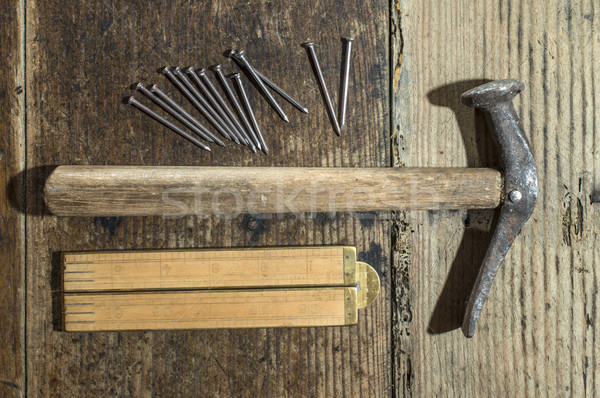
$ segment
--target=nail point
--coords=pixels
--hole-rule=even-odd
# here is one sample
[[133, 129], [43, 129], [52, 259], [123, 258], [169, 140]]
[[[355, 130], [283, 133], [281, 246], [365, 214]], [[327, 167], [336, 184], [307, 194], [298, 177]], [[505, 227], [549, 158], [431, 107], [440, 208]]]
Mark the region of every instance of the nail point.
[[302, 47], [307, 48], [314, 47], [314, 42], [306, 42], [301, 44]]

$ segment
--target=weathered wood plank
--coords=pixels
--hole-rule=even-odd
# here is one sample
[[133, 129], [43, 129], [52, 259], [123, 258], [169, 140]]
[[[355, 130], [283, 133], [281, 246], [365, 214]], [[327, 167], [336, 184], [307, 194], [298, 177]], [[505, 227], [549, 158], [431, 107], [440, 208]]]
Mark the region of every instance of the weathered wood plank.
[[[389, 164], [388, 123], [388, 5], [375, 2], [314, 2], [287, 3], [228, 1], [198, 2], [60, 2], [60, 7], [49, 2], [27, 1], [28, 132], [27, 153], [29, 161], [27, 243], [27, 285], [28, 391], [35, 396], [66, 396], [198, 396], [209, 395], [236, 396], [372, 396], [388, 394], [390, 384], [389, 339], [389, 225], [366, 214], [361, 218], [343, 214], [333, 218], [321, 213], [301, 218], [244, 216], [229, 218], [57, 218], [49, 215], [43, 205], [41, 187], [53, 164], [86, 164], [382, 167]], [[358, 325], [346, 328], [322, 328], [67, 334], [54, 328], [58, 252], [75, 250], [252, 246], [341, 244], [357, 246], [359, 259], [373, 265], [383, 277], [381, 299], [360, 313]], [[311, 113], [305, 116], [282, 102], [291, 122], [284, 125], [255, 90], [247, 88], [273, 155], [254, 155], [240, 147], [216, 148], [210, 153], [199, 150], [118, 101], [130, 92], [127, 87], [138, 80], [169, 87], [154, 70], [162, 65], [205, 66], [222, 61], [230, 71], [234, 68], [219, 54], [231, 47], [246, 48], [256, 67], [308, 106]], [[332, 92], [336, 92], [340, 66], [341, 45], [338, 38], [349, 33], [356, 36], [346, 129], [339, 139], [332, 132], [304, 51], [299, 44], [309, 38], [317, 42], [319, 58]]]
[[24, 83], [24, 50], [23, 35], [25, 22], [21, 2], [12, 0], [1, 0], [0, 5], [0, 69], [0, 156], [0, 166], [2, 170], [0, 174], [0, 255], [2, 259], [0, 266], [0, 310], [3, 320], [0, 325], [0, 396], [7, 397], [23, 396], [25, 391], [24, 303], [24, 260], [25, 218], [23, 214], [25, 153], [24, 148], [24, 108], [25, 104]]
[[528, 87], [516, 102], [538, 164], [541, 184], [537, 210], [517, 240], [496, 279], [474, 338], [466, 341], [458, 329], [467, 296], [487, 244], [489, 215], [460, 212], [422, 212], [398, 216], [396, 229], [409, 231], [409, 238], [399, 233], [393, 238], [397, 309], [395, 331], [396, 391], [398, 395], [515, 396], [553, 395], [598, 396], [597, 378], [600, 343], [597, 336], [599, 247], [598, 240], [597, 206], [590, 203], [589, 196], [598, 186], [598, 96], [600, 92], [597, 63], [600, 43], [597, 2], [591, 0], [544, 2], [521, 0], [472, 2], [468, 1], [429, 2], [402, 0], [394, 2], [394, 22], [398, 30], [394, 33], [393, 125], [396, 129], [396, 163], [411, 166], [486, 166], [496, 164], [488, 136], [484, 136], [481, 119], [459, 103], [459, 93], [487, 79], [510, 77], [523, 79]]

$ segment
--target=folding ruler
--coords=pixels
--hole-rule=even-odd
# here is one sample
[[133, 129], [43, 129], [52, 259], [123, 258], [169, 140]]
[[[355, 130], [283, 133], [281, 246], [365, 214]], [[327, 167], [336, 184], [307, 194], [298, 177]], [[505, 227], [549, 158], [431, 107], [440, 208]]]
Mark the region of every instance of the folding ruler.
[[367, 306], [375, 300], [380, 289], [379, 275], [370, 265], [356, 260], [356, 248], [339, 246], [263, 248], [94, 252], [62, 253], [64, 331], [153, 330], [164, 329], [294, 327], [333, 326], [357, 324], [358, 310]]

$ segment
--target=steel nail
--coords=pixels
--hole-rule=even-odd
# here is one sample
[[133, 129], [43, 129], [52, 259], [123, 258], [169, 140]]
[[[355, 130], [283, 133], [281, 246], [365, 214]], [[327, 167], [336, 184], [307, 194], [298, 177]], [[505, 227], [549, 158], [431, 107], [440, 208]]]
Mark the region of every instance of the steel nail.
[[232, 139], [229, 135], [221, 126], [218, 122], [206, 108], [196, 98], [184, 83], [178, 79], [169, 67], [163, 67], [159, 72], [166, 76], [172, 84], [176, 86], [179, 90], [196, 108], [215, 128], [222, 135], [228, 139]]
[[230, 102], [234, 107], [239, 117], [243, 122], [247, 132], [251, 135], [252, 139], [258, 150], [262, 149], [260, 141], [256, 135], [253, 128], [236, 96], [231, 88], [228, 83], [222, 70], [222, 65], [214, 65], [212, 69], [223, 88]]
[[[308, 109], [301, 104], [292, 97], [267, 77], [255, 68], [254, 69], [256, 75], [268, 86], [276, 92], [287, 101], [292, 105], [302, 112], [307, 114], [309, 113]], [[233, 56], [235, 54], [235, 50], [230, 50], [227, 55], [228, 56], [241, 67], [244, 68], [243, 64]]]
[[133, 106], [160, 123], [188, 140], [203, 149], [208, 151], [212, 150], [205, 144], [195, 137], [191, 135], [150, 109], [138, 101], [132, 96], [131, 96], [126, 99], [126, 103]]
[[188, 67], [183, 70], [183, 72], [190, 76], [192, 81], [194, 82], [197, 88], [199, 88], [204, 96], [208, 101], [214, 110], [225, 124], [229, 131], [231, 131], [237, 137], [241, 144], [246, 144], [246, 141], [242, 133], [238, 131], [237, 127], [230, 121], [227, 115], [221, 107], [217, 100], [209, 89], [201, 80], [200, 76], [205, 75], [205, 70], [201, 69], [197, 74], [196, 70], [192, 67]]
[[309, 110], [297, 101], [283, 90], [267, 77], [256, 70], [256, 73], [262, 80], [265, 83], [286, 100], [292, 105], [302, 112], [308, 115]]
[[211, 142], [215, 142], [211, 137], [207, 135], [201, 130], [181, 114], [168, 104], [164, 102], [148, 89], [141, 84], [142, 83], [137, 83], [134, 88], [139, 92], [149, 99], [184, 125], [205, 140]]
[[225, 146], [224, 142], [196, 119], [182, 107], [173, 100], [166, 94], [158, 88], [156, 84], [149, 87], [150, 92], [157, 96], [185, 117], [192, 123], [201, 130], [215, 142], [221, 146]]
[[310, 42], [301, 44], [307, 50], [309, 58], [311, 62], [320, 87], [321, 93], [324, 99], [331, 123], [334, 129], [335, 133], [339, 136], [341, 135], [341, 132], [334, 109], [326, 86], [322, 72], [320, 68], [316, 54], [314, 48], [314, 43]]
[[202, 104], [208, 111], [218, 123], [221, 128], [224, 129], [231, 138], [235, 143], [240, 144], [240, 142], [237, 136], [229, 127], [219, 114], [217, 110], [211, 105], [209, 100], [200, 93], [196, 87], [187, 77], [178, 66], [173, 68], [174, 73], [180, 80], [193, 94]]
[[241, 79], [241, 75], [238, 73], [231, 74], [231, 78], [234, 82], [238, 90], [240, 96], [252, 123], [253, 127], [259, 138], [261, 143], [262, 150], [265, 154], [269, 154], [269, 150], [264, 140], [264, 138], [261, 132], [250, 104], [249, 100], [243, 86]]
[[191, 92], [173, 73], [169, 67], [164, 67], [159, 70], [160, 73], [166, 76], [171, 83], [177, 87], [177, 88], [194, 106], [215, 128], [222, 135], [227, 139], [231, 139], [227, 132], [220, 126], [216, 119], [215, 120], [208, 111], [196, 98]]
[[198, 73], [199, 76], [213, 95], [218, 102], [221, 108], [227, 116], [230, 121], [234, 124], [237, 130], [243, 137], [254, 152], [256, 152], [256, 148], [253, 142], [246, 132], [244, 128], [229, 106], [227, 104], [225, 100], [218, 91], [209, 78], [204, 69], [202, 69], [202, 73]]
[[342, 37], [343, 47], [343, 58], [341, 79], [340, 86], [339, 99], [338, 101], [339, 105], [338, 109], [339, 113], [339, 126], [341, 130], [344, 126], [345, 122], [347, 103], [348, 87], [350, 68], [352, 42], [355, 40], [351, 37]]
[[266, 87], [263, 82], [258, 76], [256, 72], [245, 56], [245, 50], [241, 50], [241, 51], [233, 53], [232, 56], [242, 62], [245, 68], [248, 72], [254, 81], [263, 93], [272, 107], [285, 122], [289, 122], [288, 118], [270, 92]]

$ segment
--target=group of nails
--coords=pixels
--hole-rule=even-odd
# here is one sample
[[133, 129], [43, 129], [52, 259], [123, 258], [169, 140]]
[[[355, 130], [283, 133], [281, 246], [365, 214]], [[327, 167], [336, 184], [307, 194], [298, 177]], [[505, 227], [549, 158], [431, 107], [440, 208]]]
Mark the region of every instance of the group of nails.
[[[159, 107], [195, 134], [192, 134], [165, 118], [131, 96], [126, 98], [126, 102], [204, 150], [211, 151], [210, 147], [202, 140], [225, 147], [225, 143], [219, 136], [238, 144], [246, 146], [255, 153], [261, 151], [268, 155], [269, 150], [253, 111], [239, 73], [233, 73], [228, 76], [233, 82], [237, 96], [229, 84], [221, 65], [210, 66], [228, 100], [223, 97], [204, 69], [172, 67], [163, 67], [158, 71], [165, 76], [214, 128], [218, 134], [213, 133], [194, 117], [155, 85], [146, 87], [141, 83], [134, 84], [133, 88], [155, 103]], [[342, 74], [339, 101], [339, 120], [334, 110], [314, 48], [314, 43], [305, 43], [301, 45], [306, 49], [335, 133], [340, 137], [345, 121], [352, 38], [345, 37], [342, 56]], [[290, 121], [267, 87], [273, 90], [301, 112], [308, 114], [308, 109], [302, 105], [267, 77], [255, 69], [248, 60], [244, 50], [238, 51], [231, 50], [227, 54], [240, 68], [261, 92], [275, 111], [286, 123]]]

